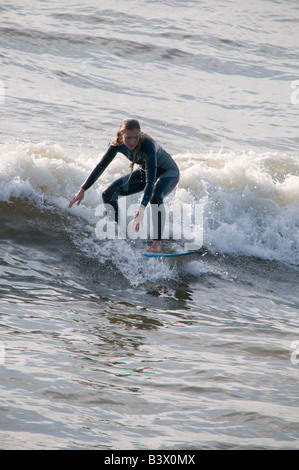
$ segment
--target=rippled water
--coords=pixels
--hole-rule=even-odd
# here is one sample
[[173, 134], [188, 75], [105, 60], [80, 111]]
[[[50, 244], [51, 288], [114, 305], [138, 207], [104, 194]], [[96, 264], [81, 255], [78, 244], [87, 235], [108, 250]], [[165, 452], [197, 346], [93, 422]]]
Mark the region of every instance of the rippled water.
[[[296, 84], [298, 77], [297, 31], [299, 18], [297, 2], [254, 1], [234, 3], [234, 8], [221, 2], [133, 1], [112, 0], [108, 5], [89, 0], [83, 6], [76, 2], [6, 1], [0, 8], [2, 115], [0, 138], [0, 445], [1, 449], [295, 449], [299, 446], [298, 369], [298, 283], [299, 171]], [[68, 201], [98, 161], [124, 116], [137, 116], [143, 128], [173, 154], [182, 172], [178, 188], [168, 199], [169, 208], [194, 202], [204, 205], [204, 254], [199, 261], [173, 266], [152, 260], [145, 262], [130, 240], [99, 241], [95, 236], [96, 211], [103, 189], [118, 175], [128, 171], [128, 163], [119, 157], [87, 194], [83, 205], [68, 211]]]

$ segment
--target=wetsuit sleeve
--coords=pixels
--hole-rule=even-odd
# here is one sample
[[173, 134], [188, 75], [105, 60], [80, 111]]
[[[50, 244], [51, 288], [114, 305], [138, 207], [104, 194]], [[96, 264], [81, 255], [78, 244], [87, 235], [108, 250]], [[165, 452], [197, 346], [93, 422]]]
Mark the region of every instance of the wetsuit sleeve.
[[81, 187], [85, 190], [89, 189], [101, 175], [114, 158], [118, 151], [118, 147], [110, 145], [107, 150], [98, 164], [94, 169], [86, 180]]
[[141, 205], [146, 206], [149, 202], [152, 196], [153, 191], [156, 178], [157, 168], [157, 160], [156, 149], [153, 141], [146, 139], [142, 145], [142, 149], [144, 156], [145, 160], [146, 182], [141, 202]]

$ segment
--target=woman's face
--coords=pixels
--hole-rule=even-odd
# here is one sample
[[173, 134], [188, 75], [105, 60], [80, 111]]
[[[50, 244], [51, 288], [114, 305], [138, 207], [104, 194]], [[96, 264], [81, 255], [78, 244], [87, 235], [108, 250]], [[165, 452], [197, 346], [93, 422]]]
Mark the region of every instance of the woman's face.
[[134, 150], [134, 149], [137, 145], [139, 141], [140, 133], [139, 129], [135, 129], [131, 130], [128, 130], [124, 131], [123, 136], [123, 142], [130, 150]]

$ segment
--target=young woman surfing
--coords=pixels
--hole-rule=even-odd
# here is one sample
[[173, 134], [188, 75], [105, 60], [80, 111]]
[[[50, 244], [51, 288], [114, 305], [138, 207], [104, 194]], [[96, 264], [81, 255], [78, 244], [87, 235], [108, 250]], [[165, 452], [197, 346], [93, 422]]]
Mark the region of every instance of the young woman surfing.
[[[70, 209], [74, 203], [80, 204], [84, 196], [85, 191], [91, 187], [112, 161], [119, 151], [131, 161], [131, 172], [113, 182], [102, 194], [104, 203], [112, 206], [115, 212], [115, 221], [118, 222], [118, 197], [126, 196], [143, 191], [140, 205], [132, 220], [132, 226], [137, 232], [142, 225], [145, 209], [148, 203], [157, 205], [158, 210], [152, 212], [157, 215], [153, 217], [154, 239], [152, 244], [147, 251], [154, 252], [161, 252], [161, 245], [165, 216], [163, 200], [174, 188], [179, 180], [179, 169], [171, 156], [157, 143], [149, 136], [141, 132], [139, 121], [133, 119], [125, 119], [121, 123], [118, 131], [101, 160], [91, 173], [69, 204]], [[139, 164], [139, 168], [133, 171], [134, 163]]]

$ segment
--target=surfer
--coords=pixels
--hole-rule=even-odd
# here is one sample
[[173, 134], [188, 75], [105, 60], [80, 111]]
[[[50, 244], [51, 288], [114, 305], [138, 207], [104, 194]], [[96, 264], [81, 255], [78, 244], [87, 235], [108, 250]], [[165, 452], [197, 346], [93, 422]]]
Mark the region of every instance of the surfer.
[[[152, 252], [161, 252], [161, 242], [165, 218], [165, 210], [163, 200], [175, 187], [179, 180], [179, 170], [173, 158], [156, 142], [149, 136], [141, 132], [139, 121], [130, 118], [122, 121], [118, 131], [101, 160], [91, 173], [69, 204], [70, 209], [74, 203], [80, 204], [86, 191], [93, 185], [119, 152], [126, 156], [131, 161], [130, 168], [130, 173], [117, 179], [102, 194], [104, 203], [113, 207], [115, 216], [115, 221], [118, 222], [118, 196], [126, 196], [143, 191], [139, 207], [134, 216], [131, 227], [137, 232], [142, 227], [145, 209], [148, 204], [157, 205], [158, 210], [153, 211], [153, 230], [154, 235], [152, 244], [147, 251]], [[139, 164], [139, 168], [134, 170], [134, 163]]]

